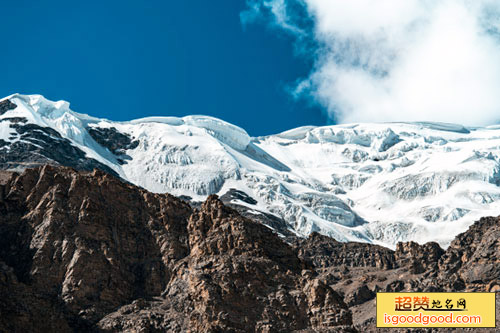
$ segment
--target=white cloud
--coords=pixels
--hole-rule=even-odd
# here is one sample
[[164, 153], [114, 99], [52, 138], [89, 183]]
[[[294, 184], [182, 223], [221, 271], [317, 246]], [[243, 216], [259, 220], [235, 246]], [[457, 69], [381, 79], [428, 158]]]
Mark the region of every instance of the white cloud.
[[[256, 1], [250, 1], [254, 6], [265, 5], [274, 22], [288, 31], [300, 31], [299, 44], [304, 41], [304, 33], [308, 32], [308, 38], [315, 40], [315, 66], [309, 77], [298, 85], [296, 91], [301, 94], [309, 94], [323, 105], [331, 117], [341, 122], [394, 121], [438, 121], [463, 123], [469, 125], [482, 125], [495, 123], [500, 120], [500, 8], [498, 1], [488, 0], [277, 0]], [[299, 5], [304, 6], [304, 15], [309, 15], [313, 23], [312, 27], [301, 26], [302, 19], [287, 9]]]

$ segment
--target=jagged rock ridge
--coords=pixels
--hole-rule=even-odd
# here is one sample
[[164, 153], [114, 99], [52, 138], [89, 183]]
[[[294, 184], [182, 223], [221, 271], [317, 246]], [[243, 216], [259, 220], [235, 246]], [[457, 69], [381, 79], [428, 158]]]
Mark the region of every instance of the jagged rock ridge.
[[458, 236], [446, 251], [435, 244], [399, 243], [395, 251], [367, 243], [340, 243], [331, 238], [314, 233], [307, 239], [295, 238], [290, 246], [267, 227], [242, 216], [212, 195], [195, 210], [186, 202], [167, 194], [153, 194], [100, 171], [78, 172], [72, 169], [46, 166], [27, 170], [22, 174], [0, 172], [0, 331], [66, 332], [77, 331], [122, 332], [126, 331], [219, 332], [329, 332], [374, 331], [374, 299], [376, 291], [439, 291], [499, 291], [500, 222], [498, 218], [482, 218], [466, 232]]
[[314, 271], [296, 255], [293, 249], [265, 226], [242, 217], [235, 211], [225, 206], [215, 197], [209, 197], [199, 210], [194, 210], [186, 203], [168, 194], [153, 194], [99, 171], [79, 173], [70, 169], [46, 166], [36, 169], [29, 169], [21, 175], [13, 174], [0, 187], [0, 216], [1, 308], [0, 331], [56, 331], [61, 332], [78, 330], [122, 331], [131, 330], [187, 332], [262, 331], [326, 330], [339, 328], [352, 329], [351, 315], [342, 299], [328, 286], [314, 277]]

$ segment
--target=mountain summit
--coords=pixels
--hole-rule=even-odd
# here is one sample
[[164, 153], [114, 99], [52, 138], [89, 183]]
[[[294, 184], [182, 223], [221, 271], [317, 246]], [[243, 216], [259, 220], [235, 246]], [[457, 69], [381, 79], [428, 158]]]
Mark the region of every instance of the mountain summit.
[[202, 116], [144, 118], [126, 122], [116, 122], [73, 112], [66, 101], [52, 102], [39, 95], [15, 95], [0, 100], [0, 169], [18, 171], [44, 164], [62, 165], [81, 170], [100, 169], [156, 193], [168, 192], [190, 201], [193, 206], [211, 194], [217, 194], [228, 204], [264, 223], [283, 237], [290, 235], [307, 236], [315, 231], [342, 241], [358, 241], [386, 245], [394, 248], [398, 241], [437, 242], [446, 247], [453, 238], [482, 216], [497, 215], [500, 208], [500, 127], [470, 128], [459, 125], [421, 122], [415, 123], [354, 124], [319, 127], [302, 127], [274, 135], [252, 138], [243, 129], [218, 119]]

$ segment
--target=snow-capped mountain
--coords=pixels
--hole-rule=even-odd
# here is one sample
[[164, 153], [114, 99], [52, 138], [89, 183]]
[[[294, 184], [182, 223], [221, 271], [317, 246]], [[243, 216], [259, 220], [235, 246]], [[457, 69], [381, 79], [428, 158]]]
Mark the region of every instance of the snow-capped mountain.
[[0, 170], [19, 170], [45, 163], [60, 164], [86, 170], [100, 168], [154, 192], [168, 192], [194, 200], [203, 200], [208, 194], [217, 193], [257, 218], [264, 215], [284, 222], [287, 231], [304, 237], [315, 230], [343, 241], [373, 242], [393, 247], [397, 241], [413, 240], [418, 242], [437, 241], [444, 246], [481, 216], [500, 215], [500, 127], [468, 128], [459, 125], [428, 123], [355, 124], [318, 127], [302, 127], [275, 135], [252, 138], [242, 129], [218, 119], [202, 116], [145, 118], [126, 122], [117, 122], [95, 118], [71, 111], [66, 101], [52, 102], [38, 95], [27, 96], [15, 94], [0, 101]]

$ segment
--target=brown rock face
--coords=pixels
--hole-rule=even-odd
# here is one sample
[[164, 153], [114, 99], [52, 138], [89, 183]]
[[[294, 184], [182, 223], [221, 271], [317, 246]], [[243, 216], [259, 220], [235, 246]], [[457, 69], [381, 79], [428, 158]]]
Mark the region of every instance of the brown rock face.
[[100, 331], [247, 332], [317, 331], [352, 330], [351, 314], [341, 297], [326, 284], [315, 278], [316, 272], [298, 257], [294, 249], [282, 241], [265, 226], [242, 217], [232, 209], [226, 207], [215, 197], [209, 197], [198, 212], [181, 200], [166, 194], [153, 194], [128, 184], [102, 172], [80, 173], [68, 168], [44, 167], [25, 171], [22, 175], [13, 174], [0, 185], [0, 291], [2, 298], [0, 302], [0, 331]]
[[445, 253], [436, 242], [430, 242], [423, 245], [413, 242], [407, 242], [405, 243], [398, 243], [395, 252], [395, 258], [398, 262], [398, 266], [408, 266], [411, 272], [415, 274], [422, 273], [429, 269], [435, 269], [439, 259]]
[[0, 172], [0, 332], [72, 332], [77, 331], [134, 332], [324, 332], [375, 331], [375, 292], [383, 291], [500, 291], [500, 218], [483, 218], [454, 240], [446, 252], [434, 243], [421, 245], [411, 242], [398, 244], [395, 251], [374, 245], [358, 243], [340, 243], [331, 238], [314, 233], [306, 239], [286, 238], [292, 245], [283, 241], [267, 227], [242, 216], [212, 195], [195, 210], [185, 202], [167, 194], [153, 194], [99, 171], [82, 173], [66, 168], [46, 166], [27, 170], [22, 174]]
[[[489, 217], [480, 219], [464, 233], [458, 235], [445, 252], [436, 243], [418, 244], [414, 242], [399, 243], [394, 251], [369, 244], [347, 243], [342, 244], [328, 237], [314, 234], [307, 239], [297, 241], [295, 245], [301, 259], [313, 264], [319, 274], [318, 278], [324, 281], [341, 294], [345, 296], [345, 300], [353, 314], [353, 322], [360, 331], [375, 332], [375, 291], [395, 292], [404, 291], [491, 291], [500, 292], [500, 218]], [[497, 321], [500, 312], [497, 304]]]
[[115, 178], [101, 172], [81, 174], [71, 170], [46, 166], [39, 169], [28, 170], [20, 176], [13, 176], [8, 183], [1, 188], [5, 198], [0, 202], [0, 232], [2, 240], [0, 247], [0, 257], [12, 268], [17, 279], [37, 291], [47, 299], [55, 302], [72, 316], [91, 324], [124, 303], [142, 297], [150, 297], [161, 293], [169, 279], [170, 265], [187, 254], [187, 237], [185, 231], [191, 211], [189, 206], [169, 195], [155, 195], [122, 183]]
[[58, 304], [47, 299], [34, 288], [25, 284], [19, 282], [12, 268], [0, 261], [0, 332], [67, 332], [71, 331], [68, 321], [64, 316], [64, 310], [58, 306]]
[[440, 276], [443, 281], [456, 274], [464, 283], [468, 289], [475, 290], [485, 290], [487, 285], [491, 283], [498, 283], [500, 279], [500, 218], [488, 217], [480, 220], [470, 227], [468, 231], [457, 236], [440, 260], [439, 263]]
[[395, 265], [395, 257], [393, 251], [383, 247], [370, 244], [353, 242], [343, 243], [337, 241], [329, 237], [314, 232], [305, 240], [299, 240], [296, 244], [300, 258], [310, 259], [316, 268], [325, 268], [337, 266], [354, 267], [372, 267], [382, 269], [392, 269]]
[[[334, 329], [340, 326], [347, 330], [352, 323], [350, 313], [341, 298], [329, 287], [313, 277], [314, 273], [305, 269], [305, 264], [297, 257], [292, 248], [282, 241], [265, 226], [239, 216], [235, 211], [225, 206], [214, 196], [210, 196], [202, 206], [200, 211], [194, 212], [188, 223], [189, 243], [190, 252], [173, 271], [174, 275], [157, 304], [149, 304], [153, 308], [165, 308], [176, 320], [169, 328], [173, 330], [199, 332], [284, 332], [314, 328], [321, 330]], [[98, 324], [101, 328], [113, 331], [131, 329], [137, 320], [149, 321], [148, 312], [131, 311], [127, 308], [107, 316]], [[148, 322], [145, 327], [160, 327], [161, 323], [157, 321]], [[123, 318], [124, 314], [127, 319], [124, 326]]]

